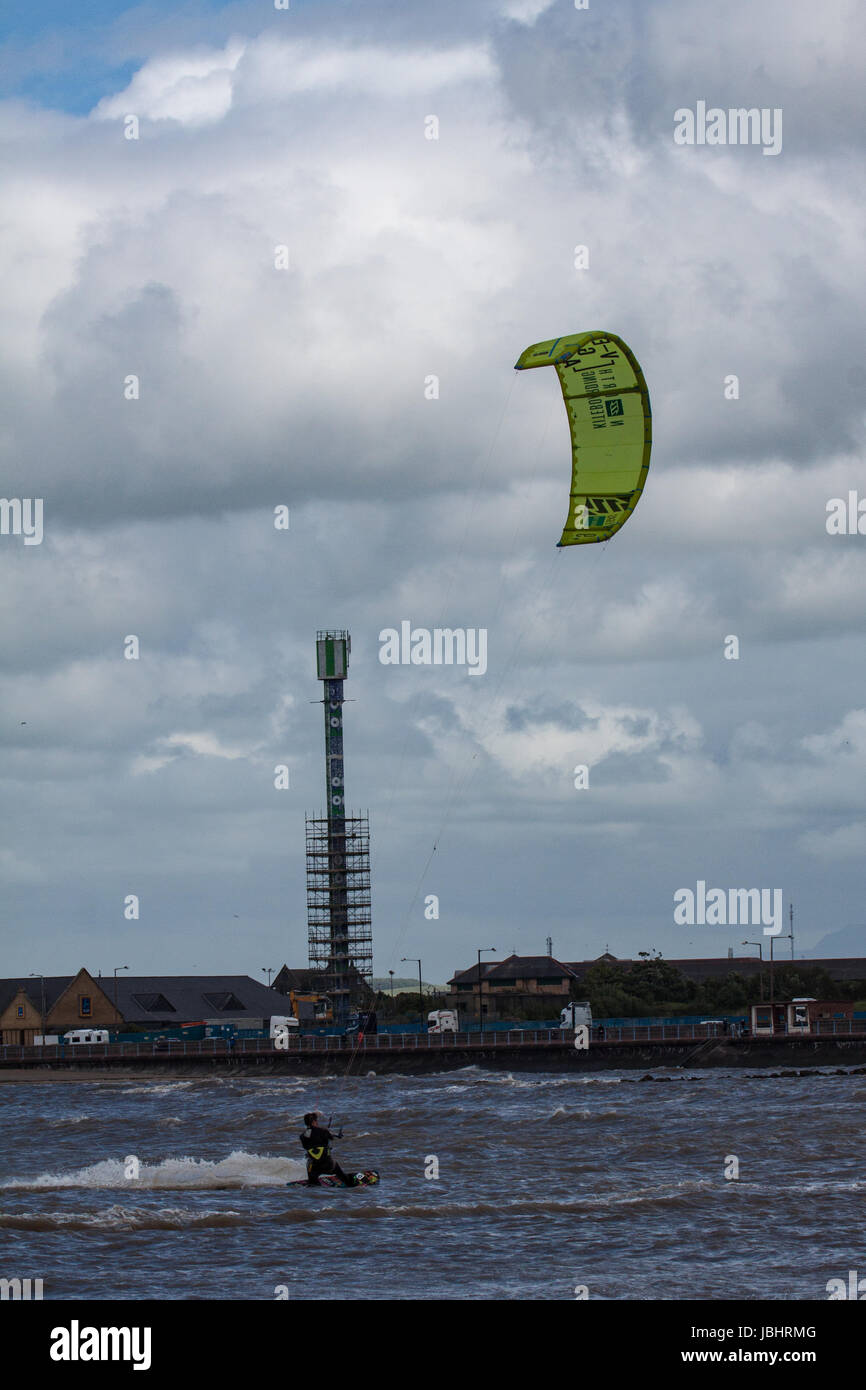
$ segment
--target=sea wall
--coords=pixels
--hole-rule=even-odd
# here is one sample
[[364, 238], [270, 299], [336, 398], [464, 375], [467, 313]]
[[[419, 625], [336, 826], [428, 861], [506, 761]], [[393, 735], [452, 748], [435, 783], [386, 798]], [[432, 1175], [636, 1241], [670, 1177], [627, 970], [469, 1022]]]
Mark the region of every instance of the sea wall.
[[846, 1070], [866, 1064], [866, 1036], [860, 1038], [721, 1039], [695, 1044], [693, 1040], [595, 1043], [583, 1052], [560, 1042], [527, 1044], [418, 1047], [368, 1047], [280, 1053], [264, 1048], [256, 1051], [177, 1056], [142, 1054], [138, 1056], [74, 1055], [42, 1061], [32, 1058], [0, 1058], [0, 1074], [5, 1080], [30, 1079], [115, 1077], [135, 1074], [153, 1076], [263, 1075], [398, 1074], [417, 1075], [474, 1067], [491, 1070], [576, 1073], [618, 1070], [786, 1068], [795, 1071], [828, 1066]]

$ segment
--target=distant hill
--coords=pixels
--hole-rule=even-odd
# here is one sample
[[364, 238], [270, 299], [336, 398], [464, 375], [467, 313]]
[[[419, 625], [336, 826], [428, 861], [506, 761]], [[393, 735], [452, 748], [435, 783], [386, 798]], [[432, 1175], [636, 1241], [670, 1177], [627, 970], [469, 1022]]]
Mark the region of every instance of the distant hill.
[[797, 956], [802, 955], [805, 959], [855, 957], [866, 958], [866, 926], [858, 926], [852, 925], [826, 934], [813, 947], [801, 952], [797, 949]]

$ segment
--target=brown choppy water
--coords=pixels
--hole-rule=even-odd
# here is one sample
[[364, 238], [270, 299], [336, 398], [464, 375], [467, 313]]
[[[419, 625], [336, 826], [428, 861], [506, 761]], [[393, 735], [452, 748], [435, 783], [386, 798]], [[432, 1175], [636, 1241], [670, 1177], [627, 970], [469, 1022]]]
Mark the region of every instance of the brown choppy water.
[[[104, 1082], [83, 1082], [77, 1087], [25, 1083], [0, 1089], [0, 1277], [43, 1278], [45, 1298], [273, 1299], [282, 1285], [291, 1299], [573, 1299], [577, 1284], [601, 1299], [825, 1299], [827, 1280], [866, 1266], [862, 1213], [866, 1182], [861, 1131], [866, 1077], [825, 1071], [786, 1077], [769, 1074], [656, 1072], [650, 1081], [630, 1073], [507, 1075], [469, 1068], [441, 1075]], [[312, 1191], [284, 1186], [303, 1173], [297, 1136], [308, 1109], [318, 1109], [346, 1129], [336, 1153], [344, 1168], [378, 1167], [383, 1181], [370, 1191]], [[723, 1177], [728, 1155], [739, 1159], [739, 1182]], [[139, 1177], [126, 1177], [128, 1155], [139, 1159]]]

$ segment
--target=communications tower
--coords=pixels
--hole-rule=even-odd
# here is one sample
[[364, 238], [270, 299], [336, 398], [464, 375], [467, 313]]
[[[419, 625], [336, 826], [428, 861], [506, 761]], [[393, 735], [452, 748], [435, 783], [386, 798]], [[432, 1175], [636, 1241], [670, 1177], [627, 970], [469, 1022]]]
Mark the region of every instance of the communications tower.
[[365, 979], [372, 975], [372, 933], [368, 815], [346, 816], [345, 807], [342, 708], [344, 702], [343, 683], [347, 675], [351, 643], [348, 631], [318, 631], [317, 636], [317, 676], [323, 683], [327, 808], [326, 816], [306, 817], [306, 856], [309, 964], [324, 973], [324, 989], [332, 999], [334, 1022], [345, 1027], [351, 1003], [362, 998]]

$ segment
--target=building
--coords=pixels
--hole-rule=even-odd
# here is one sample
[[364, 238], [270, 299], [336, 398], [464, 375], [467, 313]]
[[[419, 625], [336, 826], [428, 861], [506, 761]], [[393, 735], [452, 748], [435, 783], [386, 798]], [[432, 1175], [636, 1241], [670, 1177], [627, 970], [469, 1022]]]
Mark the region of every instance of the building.
[[853, 1020], [854, 1003], [843, 1001], [820, 1001], [806, 997], [790, 1000], [774, 1001], [772, 1011], [769, 1003], [752, 1004], [750, 1023], [752, 1034], [757, 1037], [783, 1034], [805, 1036], [821, 1031], [816, 1025], [820, 1023], [841, 1023], [849, 1028]]
[[83, 967], [75, 977], [34, 977], [0, 979], [0, 1043], [32, 1046], [36, 1036], [48, 1032], [61, 1033], [84, 1026], [117, 1028], [122, 1025], [122, 1017], [112, 1002], [112, 980], [95, 978]]
[[554, 1018], [570, 1000], [576, 979], [571, 967], [550, 956], [518, 956], [513, 954], [501, 962], [482, 962], [480, 968], [477, 963], [467, 970], [457, 972], [448, 982], [450, 997], [449, 1002], [461, 1012], [478, 1014], [480, 1001], [482, 1018], [491, 1020], [531, 1008], [534, 1012], [542, 1003]]
[[[601, 963], [631, 971], [644, 963], [638, 960], [621, 960], [607, 952], [597, 959], [563, 963], [551, 956], [510, 956], [503, 962], [482, 962], [480, 969], [477, 963], [466, 970], [457, 972], [448, 982], [451, 1005], [477, 1017], [480, 997], [483, 1017], [493, 1019], [529, 1011], [537, 1017], [540, 1003], [549, 1004], [547, 1016], [552, 1018], [572, 999], [584, 995], [586, 975]], [[664, 960], [664, 964], [673, 967], [695, 983], [723, 979], [734, 972], [745, 978], [768, 978], [770, 962], [766, 957], [726, 957], [721, 958]], [[836, 981], [866, 980], [866, 960], [860, 958], [792, 961], [777, 956], [773, 964], [776, 971], [791, 965], [805, 969], [821, 968]]]
[[[678, 970], [687, 978], [696, 982], [721, 979], [734, 972], [746, 978], [758, 977], [762, 972], [766, 975], [770, 969], [769, 945], [765, 943], [765, 954], [763, 960], [756, 954], [740, 957], [664, 959], [664, 963]], [[866, 980], [866, 958], [792, 959], [779, 954], [774, 957], [774, 969], [793, 966], [803, 969], [820, 968], [836, 981]], [[587, 960], [568, 963], [569, 968], [579, 981], [597, 964], [606, 963], [628, 969], [634, 968], [642, 962], [628, 959], [619, 959], [606, 952], [596, 960]]]
[[113, 1029], [178, 1027], [190, 1023], [234, 1022], [238, 1027], [266, 1027], [272, 1014], [282, 1015], [286, 1012], [285, 997], [247, 975], [186, 976], [182, 975], [95, 977], [83, 967], [74, 977], [34, 977], [0, 980], [0, 1040], [5, 1044], [32, 1045], [37, 1034], [58, 1034], [84, 1026]]
[[303, 994], [325, 994], [326, 973], [311, 967], [297, 968], [290, 968], [284, 964], [272, 981], [271, 989], [282, 995], [288, 996], [291, 991]]

